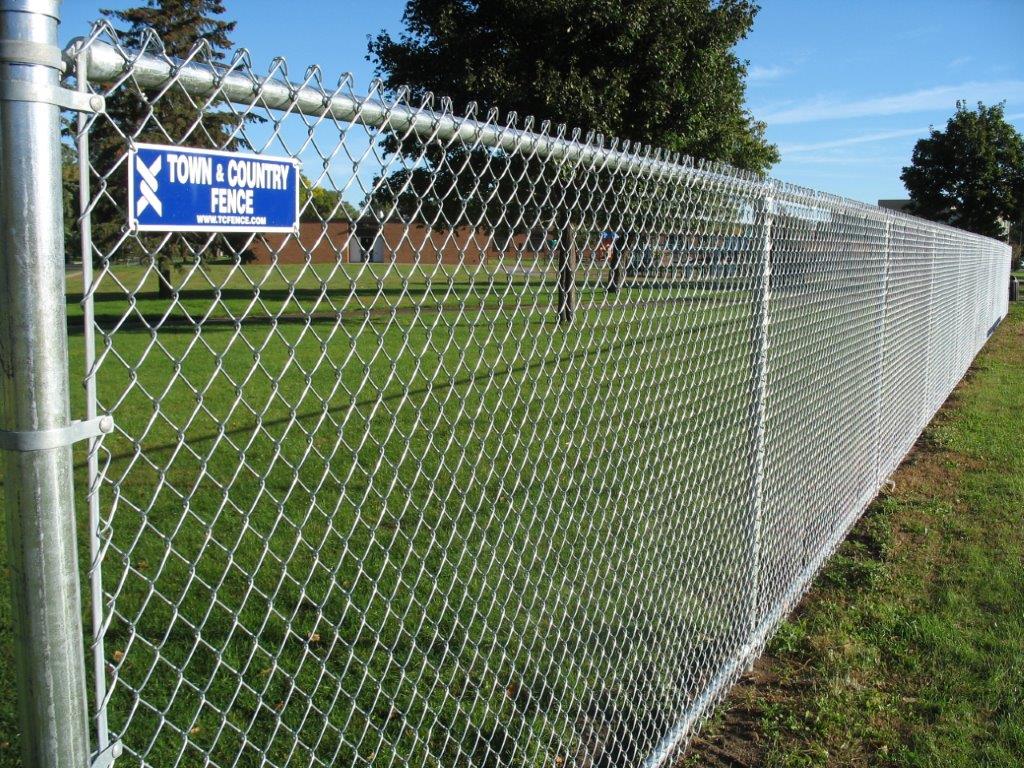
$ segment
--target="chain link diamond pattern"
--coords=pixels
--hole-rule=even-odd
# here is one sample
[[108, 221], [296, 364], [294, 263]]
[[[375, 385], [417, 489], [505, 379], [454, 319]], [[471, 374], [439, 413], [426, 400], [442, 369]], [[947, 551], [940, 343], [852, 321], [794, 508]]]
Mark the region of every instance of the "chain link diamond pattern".
[[[83, 225], [93, 265], [83, 290], [92, 404], [118, 425], [96, 450], [89, 492], [94, 514], [98, 733], [101, 745], [118, 741], [125, 766], [655, 766], [671, 759], [761, 648], [966, 370], [1006, 308], [1008, 248], [985, 238], [719, 166], [490, 114], [457, 114], [441, 99], [415, 103], [374, 86], [365, 97], [311, 69], [294, 85], [282, 60], [260, 73], [244, 51], [220, 64], [201, 46], [185, 61], [170, 60], [156, 37], [129, 51], [105, 25], [72, 48], [82, 89], [106, 96], [108, 112], [82, 117], [76, 139], [85, 162]], [[302, 159], [306, 188], [299, 236], [140, 234], [124, 225], [127, 148], [141, 141], [248, 151]], [[91, 64], [115, 57], [116, 72]]]

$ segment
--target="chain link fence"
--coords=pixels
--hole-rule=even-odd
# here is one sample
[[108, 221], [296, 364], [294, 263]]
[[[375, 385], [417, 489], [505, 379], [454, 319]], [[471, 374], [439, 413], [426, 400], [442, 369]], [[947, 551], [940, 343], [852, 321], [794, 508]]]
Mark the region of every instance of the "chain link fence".
[[[80, 167], [82, 276], [69, 279], [70, 370], [86, 372], [77, 408], [114, 418], [114, 431], [92, 442], [77, 471], [89, 525], [93, 731], [98, 755], [132, 766], [656, 766], [669, 764], [734, 680], [746, 669], [963, 374], [1006, 310], [1009, 252], [1004, 244], [910, 217], [710, 164], [496, 115], [456, 114], [444, 100], [329, 83], [316, 67], [297, 78], [282, 60], [258, 71], [244, 51], [222, 62], [200, 46], [184, 61], [169, 59], [156, 36], [129, 50], [102, 24], [64, 53], [79, 93], [104, 97], [105, 111], [80, 114], [66, 137]], [[142, 142], [295, 157], [303, 167], [302, 226], [293, 235], [142, 233], [126, 227], [128, 149]]]

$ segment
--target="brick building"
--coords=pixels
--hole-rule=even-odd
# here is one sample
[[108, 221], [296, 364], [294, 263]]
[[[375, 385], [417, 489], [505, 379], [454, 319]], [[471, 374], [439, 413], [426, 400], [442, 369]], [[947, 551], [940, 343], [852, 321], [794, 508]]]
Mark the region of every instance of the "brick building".
[[256, 264], [270, 264], [275, 260], [280, 264], [340, 262], [345, 263], [376, 262], [476, 265], [485, 260], [506, 257], [534, 260], [543, 249], [543, 237], [520, 235], [502, 238], [494, 233], [478, 229], [435, 230], [420, 224], [386, 223], [374, 230], [366, 230], [349, 221], [332, 222], [303, 222], [298, 235], [268, 235], [254, 243], [250, 249]]

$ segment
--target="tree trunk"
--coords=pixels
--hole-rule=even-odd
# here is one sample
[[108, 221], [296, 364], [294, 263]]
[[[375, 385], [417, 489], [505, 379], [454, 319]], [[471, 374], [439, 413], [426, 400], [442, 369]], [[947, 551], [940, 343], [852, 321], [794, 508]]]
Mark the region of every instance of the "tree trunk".
[[617, 293], [622, 284], [622, 268], [619, 238], [617, 236], [612, 242], [610, 248], [609, 262], [610, 268], [607, 286], [608, 293]]
[[576, 260], [576, 253], [573, 229], [567, 225], [560, 229], [557, 246], [558, 280], [558, 317], [561, 324], [568, 325], [572, 323], [576, 306], [576, 287], [575, 282]]
[[159, 277], [158, 284], [158, 296], [160, 299], [169, 300], [173, 298], [174, 292], [172, 285], [172, 269], [170, 263], [165, 260], [159, 260], [157, 267]]

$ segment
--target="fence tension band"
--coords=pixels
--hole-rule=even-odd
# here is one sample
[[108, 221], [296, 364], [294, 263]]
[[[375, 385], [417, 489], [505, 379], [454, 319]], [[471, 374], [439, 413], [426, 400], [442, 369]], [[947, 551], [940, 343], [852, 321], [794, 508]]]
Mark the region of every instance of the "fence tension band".
[[29, 431], [14, 431], [0, 430], [0, 450], [23, 452], [45, 450], [72, 445], [77, 442], [102, 436], [111, 432], [114, 426], [113, 418], [107, 414], [90, 420], [71, 422], [67, 427]]
[[16, 101], [53, 104], [63, 109], [86, 113], [102, 113], [105, 108], [105, 101], [102, 96], [26, 81], [0, 80], [0, 101]]
[[66, 68], [62, 53], [58, 47], [29, 41], [20, 40], [0, 39], [0, 63], [31, 65], [39, 65], [61, 70]]
[[[25, 80], [2, 79], [0, 83], [0, 101], [20, 101], [52, 104], [68, 110], [87, 113], [98, 113], [104, 110], [105, 102], [102, 96]], [[66, 67], [61, 50], [57, 46], [22, 40], [0, 39], [0, 63], [15, 65], [27, 65], [44, 66], [65, 72]]]
[[45, 15], [58, 20], [60, 19], [60, 0], [3, 0], [0, 10], [10, 12], [20, 12]]

